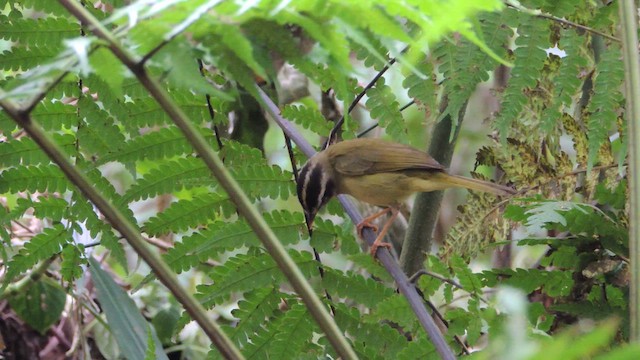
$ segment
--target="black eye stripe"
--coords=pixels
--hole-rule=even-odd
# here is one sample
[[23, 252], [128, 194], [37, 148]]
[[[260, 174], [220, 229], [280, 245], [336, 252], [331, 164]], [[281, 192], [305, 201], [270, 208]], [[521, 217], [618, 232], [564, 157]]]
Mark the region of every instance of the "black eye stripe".
[[335, 195], [336, 190], [334, 181], [333, 181], [330, 177], [325, 180], [326, 182], [324, 193], [322, 201], [320, 205], [321, 206], [325, 205], [329, 200], [329, 199]]
[[303, 208], [307, 209], [308, 208], [306, 202], [306, 197], [304, 193], [304, 186], [307, 180], [306, 178], [308, 174], [309, 170], [309, 163], [306, 163], [301, 169], [299, 175], [298, 173], [297, 186], [297, 194], [300, 202], [303, 207]]
[[320, 207], [323, 195], [322, 181], [323, 179], [322, 170], [320, 166], [316, 166], [311, 169], [306, 182], [305, 193], [305, 200], [308, 210], [316, 210]]

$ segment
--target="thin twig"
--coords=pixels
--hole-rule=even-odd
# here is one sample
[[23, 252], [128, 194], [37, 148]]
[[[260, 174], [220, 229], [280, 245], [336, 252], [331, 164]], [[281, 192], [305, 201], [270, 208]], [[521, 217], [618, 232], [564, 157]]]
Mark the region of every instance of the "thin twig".
[[[380, 125], [379, 124], [377, 121], [376, 123], [372, 125], [368, 128], [357, 135], [358, 138], [362, 137]], [[412, 100], [410, 101], [399, 109], [399, 113], [403, 111], [415, 103], [415, 100]]]
[[[360, 100], [366, 95], [367, 91], [373, 87], [376, 83], [397, 60], [397, 58], [392, 58], [373, 78], [355, 98], [351, 103], [347, 110], [336, 123], [331, 131], [325, 144], [325, 148], [332, 144], [336, 139], [337, 134], [345, 121], [345, 117], [350, 114], [352, 110], [356, 107]], [[403, 49], [401, 53], [404, 53], [409, 47]]]
[[545, 13], [539, 10], [535, 10], [529, 9], [519, 4], [512, 3], [511, 1], [507, 0], [505, 5], [515, 10], [523, 12], [533, 16], [550, 20], [572, 27], [586, 31], [591, 33], [596, 34], [613, 41], [617, 42], [621, 42], [620, 39], [587, 26], [583, 25], [561, 18]]

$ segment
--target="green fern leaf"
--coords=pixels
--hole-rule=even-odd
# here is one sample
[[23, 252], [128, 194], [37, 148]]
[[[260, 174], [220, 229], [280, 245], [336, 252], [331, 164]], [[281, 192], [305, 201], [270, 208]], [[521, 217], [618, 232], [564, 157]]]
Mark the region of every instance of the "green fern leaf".
[[397, 360], [410, 360], [419, 359], [427, 359], [436, 358], [437, 356], [436, 350], [433, 344], [429, 339], [424, 336], [420, 336], [407, 344], [407, 346], [399, 352], [397, 356]]
[[23, 0], [19, 2], [23, 10], [24, 9], [32, 9], [39, 10], [45, 12], [49, 14], [60, 16], [69, 16], [68, 12], [63, 6], [56, 2], [43, 1], [37, 0]]
[[265, 322], [263, 327], [258, 327], [256, 331], [252, 335], [249, 341], [243, 350], [243, 355], [248, 359], [263, 360], [269, 360], [268, 353], [269, 345], [272, 343], [284, 321], [284, 314], [276, 311], [276, 316], [272, 316], [269, 320]]
[[[123, 163], [132, 162], [140, 160], [153, 160], [166, 158], [193, 153], [193, 149], [180, 130], [175, 125], [155, 131], [149, 132], [141, 136], [135, 137], [128, 141], [121, 147], [115, 151], [111, 152], [103, 152], [105, 155], [99, 158], [98, 164], [102, 164], [113, 161], [117, 161]], [[215, 137], [212, 131], [201, 131], [202, 135], [212, 143]]]
[[551, 297], [566, 296], [570, 294], [574, 284], [573, 275], [572, 271], [552, 271], [540, 269], [494, 269], [490, 271], [485, 271], [481, 273], [486, 285], [492, 287], [497, 285], [498, 283], [515, 287], [521, 289], [528, 294], [536, 290], [540, 290]]
[[346, 255], [356, 254], [362, 252], [353, 234], [352, 228], [336, 225], [331, 221], [318, 218], [314, 222], [314, 227], [312, 237], [310, 243], [312, 247], [320, 253], [329, 253], [335, 251], [338, 247], [342, 253]]
[[87, 265], [87, 260], [83, 257], [84, 251], [84, 247], [81, 243], [75, 246], [67, 244], [63, 248], [61, 255], [61, 267], [60, 272], [64, 281], [71, 282], [80, 278], [84, 273], [83, 266]]
[[590, 169], [597, 160], [599, 149], [608, 138], [608, 133], [615, 124], [621, 110], [624, 98], [620, 91], [624, 78], [624, 69], [620, 61], [621, 56], [620, 49], [616, 46], [611, 46], [605, 51], [603, 51], [602, 57], [597, 67], [597, 73], [594, 83], [593, 95], [587, 109], [590, 113], [588, 120], [588, 142], [589, 146], [588, 165]]
[[231, 313], [240, 321], [229, 332], [231, 339], [238, 344], [245, 345], [258, 331], [263, 323], [273, 316], [274, 312], [278, 311], [278, 307], [281, 302], [281, 297], [285, 295], [280, 293], [274, 285], [272, 287], [258, 288], [245, 294], [244, 299], [238, 303], [238, 308]]
[[55, 222], [58, 222], [65, 218], [68, 218], [69, 214], [68, 213], [69, 203], [63, 199], [55, 197], [47, 197], [41, 196], [34, 200], [27, 198], [18, 198], [16, 207], [9, 213], [9, 218], [16, 219], [24, 215], [25, 211], [32, 207], [34, 216], [39, 219], [48, 219]]
[[[199, 158], [184, 158], [169, 162], [151, 171], [130, 188], [121, 199], [127, 203], [135, 200], [144, 199], [161, 194], [166, 194], [185, 189], [215, 185], [215, 180], [206, 166]], [[291, 179], [291, 174], [276, 166], [256, 165], [250, 165], [243, 168], [237, 168], [231, 169], [232, 175], [249, 195], [258, 196], [268, 196], [272, 198], [285, 197], [293, 193], [293, 183]]]
[[[255, 234], [243, 219], [232, 223], [216, 222], [210, 224], [208, 228], [187, 238], [183, 238], [182, 242], [176, 244], [174, 248], [168, 250], [164, 257], [167, 264], [175, 271], [179, 273], [195, 266], [200, 262], [206, 261], [223, 251], [237, 249], [244, 246], [249, 247], [258, 246], [260, 243]], [[281, 211], [263, 215], [267, 223], [284, 245], [296, 243], [299, 241], [299, 235], [304, 223], [303, 216], [299, 213], [292, 214]]]
[[[444, 41], [434, 47], [433, 56], [439, 61], [438, 70], [444, 77], [443, 83], [448, 100], [447, 107], [440, 115], [440, 120], [449, 114], [455, 128], [460, 121], [459, 116], [461, 108], [467, 103], [479, 83], [487, 80], [490, 72], [497, 66], [490, 56], [465, 38], [455, 42]], [[505, 58], [506, 54], [505, 47], [514, 32], [506, 25], [510, 17], [508, 11], [498, 13], [483, 13], [478, 16], [482, 32], [482, 37], [490, 49], [501, 58]]]
[[381, 127], [385, 128], [386, 132], [395, 140], [399, 142], [406, 143], [408, 138], [407, 131], [402, 115], [399, 110], [399, 104], [391, 88], [385, 84], [384, 78], [380, 78], [376, 83], [376, 85], [367, 92], [368, 98], [366, 105], [370, 110], [371, 117], [378, 120]]
[[[197, 296], [205, 307], [210, 307], [227, 298], [234, 292], [243, 292], [259, 287], [265, 287], [285, 281], [285, 277], [269, 254], [263, 253], [256, 256], [252, 255], [238, 255], [229, 259], [221, 266], [216, 267], [209, 274], [213, 282], [213, 285], [201, 285], [197, 287], [198, 292]], [[290, 250], [290, 256], [306, 277], [316, 276], [318, 272], [317, 263], [309, 253]]]
[[41, 102], [34, 110], [31, 114], [34, 119], [42, 126], [44, 130], [50, 130], [57, 131], [64, 127], [65, 128], [71, 128], [76, 126], [78, 121], [77, 114], [77, 108], [71, 105], [67, 105], [60, 102], [51, 103], [47, 102]]
[[192, 188], [210, 186], [214, 184], [214, 180], [208, 169], [200, 159], [194, 158], [182, 158], [162, 164], [156, 169], [151, 170], [145, 177], [139, 180], [123, 195], [122, 200], [125, 203], [148, 198], [154, 196]]
[[[359, 41], [355, 41], [355, 37], [351, 37], [352, 41], [350, 42], [352, 51], [355, 53], [357, 59], [363, 61], [365, 67], [372, 68], [377, 71], [381, 71], [390, 60], [384, 55], [387, 51], [382, 45], [380, 41], [367, 32], [358, 32], [358, 37], [362, 39]], [[352, 31], [353, 27], [351, 27]]]
[[2, 69], [6, 71], [24, 71], [28, 69], [34, 68], [49, 61], [57, 56], [59, 52], [59, 49], [52, 48], [45, 46], [35, 46], [27, 48], [23, 47], [14, 47], [9, 50], [0, 53], [0, 64], [2, 64]]
[[517, 47], [514, 52], [516, 65], [513, 69], [506, 89], [502, 101], [502, 108], [499, 115], [495, 121], [495, 127], [500, 133], [501, 140], [504, 142], [511, 126], [512, 122], [519, 118], [519, 115], [527, 101], [527, 91], [536, 87], [537, 82], [537, 78], [543, 68], [545, 60], [547, 56], [544, 49], [550, 47], [548, 36], [548, 30], [549, 24], [529, 15], [520, 16], [520, 24], [518, 27], [518, 32], [519, 36], [516, 40]]
[[100, 158], [102, 154], [107, 154], [113, 152], [122, 147], [125, 141], [125, 137], [115, 122], [115, 119], [100, 109], [97, 103], [86, 97], [82, 97], [78, 103], [79, 117], [83, 120], [78, 127], [77, 134], [79, 147], [92, 158]]
[[325, 275], [323, 279], [323, 283], [327, 291], [332, 294], [336, 294], [342, 297], [347, 297], [352, 300], [364, 305], [370, 308], [374, 308], [380, 300], [385, 299], [393, 295], [395, 291], [387, 287], [382, 284], [371, 279], [367, 279], [358, 274], [352, 273], [346, 273], [330, 268], [325, 268]]
[[299, 358], [305, 347], [312, 344], [314, 331], [319, 332], [314, 322], [303, 303], [296, 303], [284, 314], [282, 321], [272, 342], [270, 342], [268, 352], [268, 357], [272, 359]]
[[58, 167], [54, 165], [42, 165], [40, 166], [24, 166], [8, 169], [0, 173], [0, 193], [28, 191], [31, 192], [56, 192], [61, 193], [67, 190], [74, 189], [68, 181], [66, 177]]
[[61, 224], [57, 224], [50, 228], [46, 228], [40, 233], [36, 235], [28, 242], [24, 246], [10, 261], [7, 267], [7, 273], [5, 279], [5, 284], [9, 283], [16, 276], [28, 270], [40, 261], [44, 260], [60, 252], [63, 244], [67, 242], [71, 237], [71, 232]]
[[421, 73], [429, 77], [426, 80], [416, 74], [412, 74], [406, 77], [402, 84], [404, 88], [408, 90], [408, 96], [416, 101], [417, 103], [431, 112], [435, 112], [437, 108], [436, 103], [437, 93], [434, 81], [432, 77], [433, 69], [432, 65], [429, 61], [424, 61], [417, 66], [417, 70]]
[[296, 123], [307, 129], [308, 129], [321, 136], [328, 136], [332, 128], [332, 124], [324, 118], [322, 114], [316, 109], [301, 105], [287, 105], [282, 111], [283, 117]]
[[[8, 141], [4, 142], [0, 142], [0, 166], [9, 167], [16, 164], [29, 165], [50, 164], [50, 159], [31, 138], [24, 137], [17, 140]], [[53, 141], [61, 147], [68, 154], [72, 155], [76, 154], [75, 145], [76, 140], [74, 136], [66, 134], [62, 135], [55, 133], [52, 136]]]
[[[160, 125], [173, 124], [169, 116], [154, 99], [143, 93], [135, 102], [126, 105], [128, 118], [123, 123], [129, 129], [136, 129]], [[208, 105], [205, 97], [184, 92], [177, 92], [171, 94], [173, 100], [194, 124], [199, 124], [206, 121], [210, 118]]]
[[171, 232], [181, 232], [199, 225], [204, 225], [217, 218], [217, 213], [221, 212], [226, 216], [230, 216], [235, 207], [226, 194], [212, 193], [208, 193], [189, 200], [181, 200], [172, 204], [165, 211], [150, 219], [144, 225], [143, 230], [152, 237]]
[[417, 324], [417, 320], [415, 315], [405, 297], [399, 294], [395, 294], [383, 299], [379, 299], [374, 309], [370, 314], [371, 315], [363, 320], [369, 323], [376, 324], [383, 321], [389, 321], [397, 324], [406, 331], [410, 331], [416, 328]]
[[3, 39], [18, 43], [22, 45], [47, 47], [60, 49], [63, 39], [79, 35], [79, 24], [70, 21], [63, 17], [58, 18], [50, 17], [36, 20], [24, 18], [12, 19], [5, 17], [0, 17], [0, 35]]
[[235, 179], [241, 186], [246, 193], [255, 197], [263, 197], [267, 196], [273, 199], [280, 198], [286, 198], [295, 192], [291, 173], [275, 166], [254, 165], [236, 169], [232, 169], [232, 174]]
[[334, 304], [335, 311], [335, 319], [338, 325], [344, 332], [349, 334], [360, 341], [354, 342], [352, 345], [360, 358], [371, 359], [394, 359], [399, 352], [407, 345], [407, 339], [387, 323], [370, 323], [362, 321], [363, 315], [354, 307], [347, 307], [344, 303]]

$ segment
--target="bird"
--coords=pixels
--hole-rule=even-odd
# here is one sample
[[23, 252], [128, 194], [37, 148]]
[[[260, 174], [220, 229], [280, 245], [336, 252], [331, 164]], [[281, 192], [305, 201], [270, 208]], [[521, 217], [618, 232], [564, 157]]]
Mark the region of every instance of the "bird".
[[371, 221], [390, 212], [392, 214], [379, 233], [370, 250], [374, 258], [379, 247], [391, 248], [389, 244], [382, 241], [384, 236], [399, 213], [399, 205], [414, 193], [436, 191], [451, 188], [464, 188], [504, 196], [516, 193], [513, 188], [495, 183], [448, 173], [446, 168], [425, 152], [406, 145], [377, 138], [358, 138], [343, 141], [330, 145], [310, 158], [300, 170], [297, 179], [297, 195], [304, 212], [307, 229], [311, 235], [314, 220], [319, 210], [333, 197], [340, 194], [347, 194], [360, 201], [382, 207], [382, 210], [365, 218], [356, 226], [358, 234], [361, 238], [364, 227], [372, 228], [376, 233], [378, 229]]

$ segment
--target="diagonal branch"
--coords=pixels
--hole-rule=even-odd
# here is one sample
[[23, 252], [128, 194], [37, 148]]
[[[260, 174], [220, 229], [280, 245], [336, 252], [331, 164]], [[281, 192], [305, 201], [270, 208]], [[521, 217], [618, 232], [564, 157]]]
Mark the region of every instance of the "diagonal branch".
[[[434, 321], [428, 313], [421, 298], [414, 287], [405, 274], [400, 268], [397, 261], [387, 249], [380, 248], [376, 255], [379, 260], [391, 275], [395, 281], [400, 291], [407, 299], [412, 309], [416, 315], [420, 323], [427, 333], [436, 348], [442, 359], [450, 360], [456, 358]], [[310, 157], [316, 152], [313, 148], [295, 128], [292, 124], [281, 116], [280, 111], [276, 104], [257, 86], [256, 87], [264, 107], [291, 140], [297, 144], [304, 154]], [[344, 195], [339, 195], [338, 198], [342, 205], [354, 224], [361, 222], [363, 218], [353, 201]], [[371, 246], [375, 240], [376, 236], [370, 228], [365, 227], [363, 230], [363, 236], [368, 245]]]

